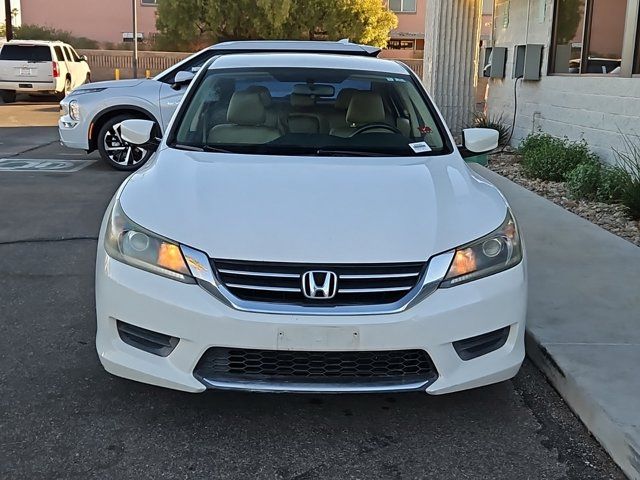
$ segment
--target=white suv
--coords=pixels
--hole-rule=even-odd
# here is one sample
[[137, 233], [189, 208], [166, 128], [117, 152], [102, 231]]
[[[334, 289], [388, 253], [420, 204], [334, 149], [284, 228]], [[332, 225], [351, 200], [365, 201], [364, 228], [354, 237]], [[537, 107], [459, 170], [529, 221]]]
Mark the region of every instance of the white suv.
[[39, 94], [54, 94], [62, 98], [69, 94], [75, 88], [91, 81], [91, 71], [85, 56], [79, 56], [75, 50], [70, 45], [60, 42], [20, 40], [7, 42], [0, 51], [0, 94], [4, 103], [13, 103], [16, 98], [16, 93]]
[[236, 53], [267, 52], [303, 52], [326, 53], [359, 56], [378, 56], [379, 48], [345, 42], [279, 41], [238, 41], [221, 43], [203, 50], [186, 59], [149, 80], [143, 79], [99, 82], [77, 89], [68, 98], [61, 102], [61, 117], [59, 123], [61, 143], [68, 147], [90, 151], [98, 150], [106, 163], [119, 170], [136, 170], [149, 159], [153, 152], [144, 148], [131, 146], [121, 140], [119, 125], [123, 120], [135, 118], [153, 120], [156, 125], [156, 134], [163, 133], [194, 74], [204, 63], [214, 56]]

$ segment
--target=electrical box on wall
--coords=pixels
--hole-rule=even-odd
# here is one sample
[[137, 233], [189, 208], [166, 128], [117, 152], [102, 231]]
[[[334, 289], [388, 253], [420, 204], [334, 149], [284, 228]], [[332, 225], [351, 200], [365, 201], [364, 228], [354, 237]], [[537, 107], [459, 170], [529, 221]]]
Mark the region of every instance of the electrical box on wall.
[[512, 78], [521, 78], [528, 81], [536, 81], [541, 79], [541, 72], [543, 52], [544, 45], [538, 44], [528, 44], [526, 45], [517, 45], [515, 46]]
[[482, 69], [480, 72], [480, 77], [497, 78], [504, 78], [505, 76], [507, 48], [503, 47], [486, 47], [484, 50], [484, 55], [482, 65]]

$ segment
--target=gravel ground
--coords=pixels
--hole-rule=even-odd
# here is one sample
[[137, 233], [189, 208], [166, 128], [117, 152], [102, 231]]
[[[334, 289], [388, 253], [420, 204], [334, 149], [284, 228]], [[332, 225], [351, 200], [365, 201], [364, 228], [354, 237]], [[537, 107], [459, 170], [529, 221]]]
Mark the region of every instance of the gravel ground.
[[603, 228], [635, 244], [640, 247], [640, 222], [630, 218], [624, 206], [617, 204], [609, 204], [593, 201], [571, 199], [567, 185], [562, 182], [556, 182], [527, 178], [524, 174], [517, 155], [510, 153], [500, 153], [491, 156], [488, 167], [503, 176], [536, 193]]

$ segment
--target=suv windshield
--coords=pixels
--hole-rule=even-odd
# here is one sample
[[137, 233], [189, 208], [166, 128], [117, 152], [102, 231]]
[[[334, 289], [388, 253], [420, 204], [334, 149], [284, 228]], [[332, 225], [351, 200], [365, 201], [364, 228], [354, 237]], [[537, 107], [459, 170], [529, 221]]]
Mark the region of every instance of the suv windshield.
[[195, 87], [181, 110], [168, 141], [175, 148], [182, 148], [265, 154], [296, 154], [413, 155], [440, 153], [446, 148], [442, 134], [427, 98], [421, 93], [410, 75], [360, 71], [302, 68], [247, 69], [209, 70]]
[[37, 62], [44, 62], [52, 60], [51, 51], [48, 46], [26, 45], [17, 45], [5, 44], [0, 51], [0, 60], [18, 61]]

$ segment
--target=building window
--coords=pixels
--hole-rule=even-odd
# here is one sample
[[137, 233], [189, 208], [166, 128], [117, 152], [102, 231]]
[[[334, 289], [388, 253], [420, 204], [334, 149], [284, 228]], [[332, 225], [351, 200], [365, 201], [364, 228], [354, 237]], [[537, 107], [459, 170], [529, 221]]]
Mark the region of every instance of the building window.
[[554, 27], [553, 57], [551, 73], [587, 74], [614, 74], [620, 72], [627, 0], [559, 0], [556, 4]]
[[417, 0], [389, 0], [389, 9], [397, 13], [416, 13], [416, 8]]
[[387, 49], [412, 50], [416, 49], [415, 48], [415, 40], [408, 40], [390, 39], [387, 45]]
[[141, 0], [141, 4], [147, 6], [157, 6], [159, 0]]

